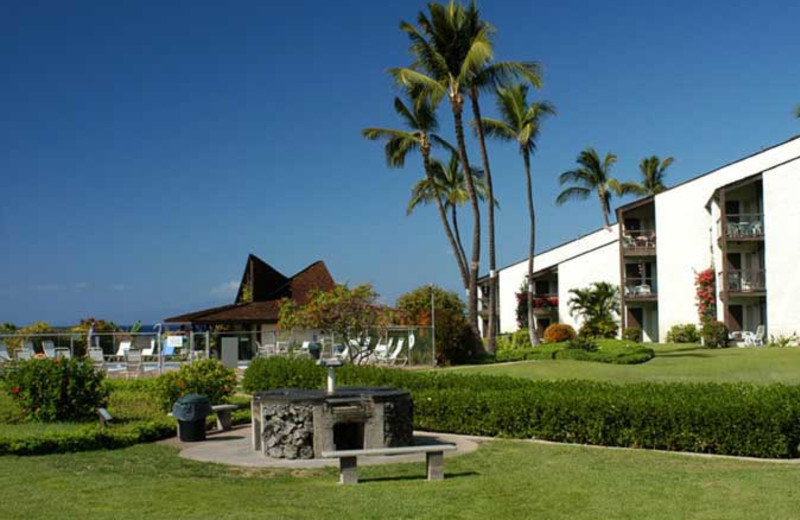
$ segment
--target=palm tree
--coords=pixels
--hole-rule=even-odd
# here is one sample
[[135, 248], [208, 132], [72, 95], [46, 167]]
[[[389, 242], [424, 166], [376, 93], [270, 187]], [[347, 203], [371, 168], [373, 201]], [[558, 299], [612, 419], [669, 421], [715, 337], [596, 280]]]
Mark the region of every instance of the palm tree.
[[556, 198], [556, 204], [561, 205], [570, 200], [585, 200], [595, 191], [600, 202], [604, 222], [606, 227], [610, 227], [609, 215], [610, 211], [610, 200], [613, 194], [620, 196], [636, 192], [638, 187], [635, 183], [621, 182], [611, 176], [610, 171], [612, 167], [617, 161], [617, 156], [611, 153], [607, 153], [602, 161], [594, 148], [587, 148], [578, 155], [577, 162], [581, 167], [562, 173], [559, 177], [559, 184], [563, 186], [569, 184], [573, 185], [563, 190]]
[[568, 302], [571, 316], [579, 315], [584, 321], [581, 329], [583, 335], [599, 337], [613, 337], [616, 333], [618, 323], [615, 316], [619, 314], [619, 291], [616, 286], [608, 282], [594, 282], [589, 287], [583, 288], [570, 289], [571, 296]]
[[[430, 204], [437, 195], [442, 197], [445, 210], [449, 212], [450, 222], [465, 265], [467, 261], [460, 235], [457, 212], [457, 208], [463, 205], [469, 200], [466, 185], [465, 177], [461, 169], [457, 153], [453, 150], [447, 163], [434, 159], [430, 160], [433, 173], [433, 185], [427, 176], [416, 183], [412, 189], [412, 196], [406, 209], [409, 216], [418, 206]], [[486, 200], [488, 190], [487, 183], [482, 171], [474, 168], [472, 174], [476, 190], [480, 200]]]
[[487, 228], [488, 240], [489, 286], [489, 300], [488, 337], [487, 346], [489, 352], [494, 352], [496, 348], [495, 334], [496, 286], [495, 274], [496, 268], [494, 201], [493, 185], [489, 160], [485, 142], [485, 136], [479, 102], [480, 92], [490, 89], [495, 89], [502, 84], [521, 79], [538, 88], [542, 85], [540, 68], [538, 64], [531, 62], [515, 62], [511, 61], [488, 64], [481, 69], [473, 72], [473, 76], [469, 78], [469, 96], [474, 118], [474, 124], [480, 147], [483, 168], [486, 178], [487, 194], [489, 202], [487, 210], [488, 224]]
[[[463, 171], [471, 171], [464, 137], [463, 118], [464, 93], [469, 90], [469, 81], [491, 61], [493, 54], [491, 38], [492, 28], [480, 18], [476, 4], [472, 2], [466, 7], [452, 0], [446, 5], [428, 3], [429, 16], [420, 11], [417, 18], [418, 28], [407, 22], [401, 22], [400, 28], [407, 33], [411, 43], [410, 50], [415, 60], [411, 67], [390, 69], [398, 83], [416, 92], [421, 92], [435, 104], [446, 95], [449, 100], [453, 117], [459, 158]], [[480, 215], [479, 202], [472, 178], [468, 175], [465, 180], [473, 216], [473, 239], [469, 271], [468, 300], [468, 318], [474, 332], [478, 333], [477, 296], [477, 281], [480, 264]]]
[[800, 118], [800, 107], [799, 105], [796, 109], [795, 113], [795, 117], [798, 118]]
[[664, 179], [666, 175], [666, 170], [674, 161], [674, 157], [667, 157], [662, 161], [658, 156], [655, 155], [642, 159], [639, 165], [639, 169], [642, 177], [642, 183], [636, 183], [636, 188], [631, 191], [638, 195], [654, 195], [666, 190]]
[[497, 88], [497, 107], [502, 119], [482, 118], [482, 124], [488, 136], [505, 141], [517, 142], [522, 156], [526, 179], [528, 208], [530, 224], [529, 237], [528, 284], [528, 327], [532, 346], [538, 344], [538, 336], [534, 324], [532, 294], [533, 272], [535, 245], [535, 210], [533, 202], [532, 183], [530, 168], [530, 157], [535, 152], [542, 119], [555, 113], [554, 107], [546, 102], [527, 102], [528, 87], [521, 84]]
[[469, 286], [468, 270], [461, 251], [448, 222], [447, 214], [436, 184], [431, 163], [431, 149], [434, 143], [450, 149], [453, 148], [434, 132], [438, 129], [438, 123], [433, 105], [425, 99], [415, 99], [410, 108], [399, 98], [394, 99], [394, 109], [403, 121], [407, 129], [403, 130], [384, 128], [367, 128], [362, 131], [362, 135], [369, 140], [385, 139], [386, 143], [384, 148], [387, 164], [393, 168], [399, 168], [404, 166], [406, 157], [409, 152], [419, 150], [422, 157], [426, 177], [433, 187], [435, 201], [441, 220], [457, 261], [461, 277], [465, 288]]

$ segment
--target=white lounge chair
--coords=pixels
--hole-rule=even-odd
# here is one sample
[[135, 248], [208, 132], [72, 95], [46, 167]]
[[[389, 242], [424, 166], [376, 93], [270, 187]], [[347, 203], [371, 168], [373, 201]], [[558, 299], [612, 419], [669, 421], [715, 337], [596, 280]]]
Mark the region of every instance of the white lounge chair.
[[5, 343], [0, 343], [0, 363], [8, 362], [13, 360], [9, 354], [7, 347]]
[[150, 339], [149, 347], [147, 348], [143, 348], [141, 352], [143, 357], [151, 357], [155, 355], [156, 346], [156, 342], [155, 338], [151, 338], [153, 339]]
[[91, 361], [96, 369], [106, 369], [106, 364], [102, 349], [92, 347], [89, 349], [88, 356]]
[[60, 348], [55, 348], [55, 357], [58, 358], [67, 359], [71, 359], [72, 357], [71, 350], [70, 352], [69, 348], [62, 347]]
[[394, 338], [388, 338], [388, 342], [386, 344], [378, 343], [375, 348], [371, 353], [370, 360], [376, 362], [385, 362], [388, 358], [394, 342]]
[[125, 357], [125, 368], [128, 374], [136, 374], [143, 371], [142, 355], [141, 351], [131, 349], [126, 352]]
[[765, 331], [765, 327], [763, 325], [759, 325], [755, 332], [751, 332], [747, 331], [742, 332], [742, 337], [746, 346], [764, 346]]
[[[400, 338], [397, 343], [395, 348], [388, 357], [387, 362], [392, 364], [396, 364], [401, 358], [399, 357], [403, 349], [404, 345], [404, 338]], [[407, 362], [407, 355], [406, 360]]]
[[128, 351], [131, 350], [131, 341], [121, 341], [117, 350], [116, 355], [119, 359], [125, 359], [125, 356]]
[[257, 343], [257, 357], [261, 357], [265, 358], [267, 357], [274, 356], [277, 352], [275, 344], [261, 344]]
[[53, 340], [43, 340], [42, 343], [42, 348], [44, 353], [47, 358], [51, 359], [55, 359], [56, 355], [56, 349]]
[[34, 347], [32, 342], [28, 341], [29, 342], [25, 342], [22, 348], [17, 355], [18, 359], [23, 360], [29, 360], [34, 358], [35, 352]]

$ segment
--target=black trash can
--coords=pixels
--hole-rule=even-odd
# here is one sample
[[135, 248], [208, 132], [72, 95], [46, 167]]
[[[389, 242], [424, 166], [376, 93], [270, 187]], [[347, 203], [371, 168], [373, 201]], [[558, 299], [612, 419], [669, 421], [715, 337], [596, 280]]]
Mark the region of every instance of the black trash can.
[[321, 343], [313, 342], [308, 345], [309, 356], [310, 355], [312, 359], [319, 360], [321, 356], [322, 347]]
[[179, 437], [182, 442], [195, 442], [205, 440], [205, 423], [206, 417], [212, 413], [211, 405], [207, 397], [197, 394], [189, 394], [178, 399], [173, 406], [172, 411], [173, 416], [178, 422], [178, 429]]

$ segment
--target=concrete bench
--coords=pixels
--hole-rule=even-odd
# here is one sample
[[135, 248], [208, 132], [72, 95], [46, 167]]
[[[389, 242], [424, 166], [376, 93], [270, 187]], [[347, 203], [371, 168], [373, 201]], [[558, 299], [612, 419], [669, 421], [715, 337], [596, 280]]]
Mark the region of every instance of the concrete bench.
[[457, 450], [455, 444], [439, 444], [437, 445], [427, 445], [400, 447], [356, 450], [324, 451], [320, 454], [324, 458], [339, 458], [340, 474], [340, 484], [358, 484], [357, 457], [364, 456], [400, 455], [422, 453], [426, 454], [427, 474], [428, 481], [442, 480], [444, 476], [444, 452]]
[[213, 405], [212, 410], [216, 415], [217, 425], [217, 429], [221, 431], [228, 431], [232, 429], [232, 412], [238, 409], [238, 405], [229, 404]]
[[[216, 414], [216, 419], [217, 429], [220, 431], [230, 431], [232, 428], [232, 412], [240, 408], [238, 405], [230, 404], [212, 405], [212, 412]], [[174, 416], [171, 412], [167, 414], [170, 418]], [[178, 431], [180, 435], [180, 422], [178, 425]]]

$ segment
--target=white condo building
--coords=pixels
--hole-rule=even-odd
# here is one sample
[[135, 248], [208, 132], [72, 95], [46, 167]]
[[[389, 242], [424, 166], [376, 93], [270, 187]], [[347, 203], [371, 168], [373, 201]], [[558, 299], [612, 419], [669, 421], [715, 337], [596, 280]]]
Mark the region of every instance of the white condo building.
[[[800, 294], [800, 136], [676, 185], [660, 193], [617, 208], [617, 223], [535, 255], [533, 282], [537, 328], [541, 331], [553, 322], [569, 323], [577, 330], [581, 325], [568, 309], [569, 290], [602, 281], [619, 285], [621, 298], [621, 327], [640, 327], [645, 341], [665, 341], [666, 332], [675, 324], [698, 323], [695, 281], [697, 273], [712, 267], [716, 277], [717, 318], [732, 331], [754, 331], [763, 324], [767, 335], [789, 335], [800, 331], [800, 311], [794, 301]], [[497, 271], [495, 279], [499, 292], [495, 319], [500, 334], [517, 330], [517, 295], [526, 285], [527, 263], [526, 259]], [[488, 321], [488, 293], [490, 278], [481, 278], [481, 327], [485, 334]]]

